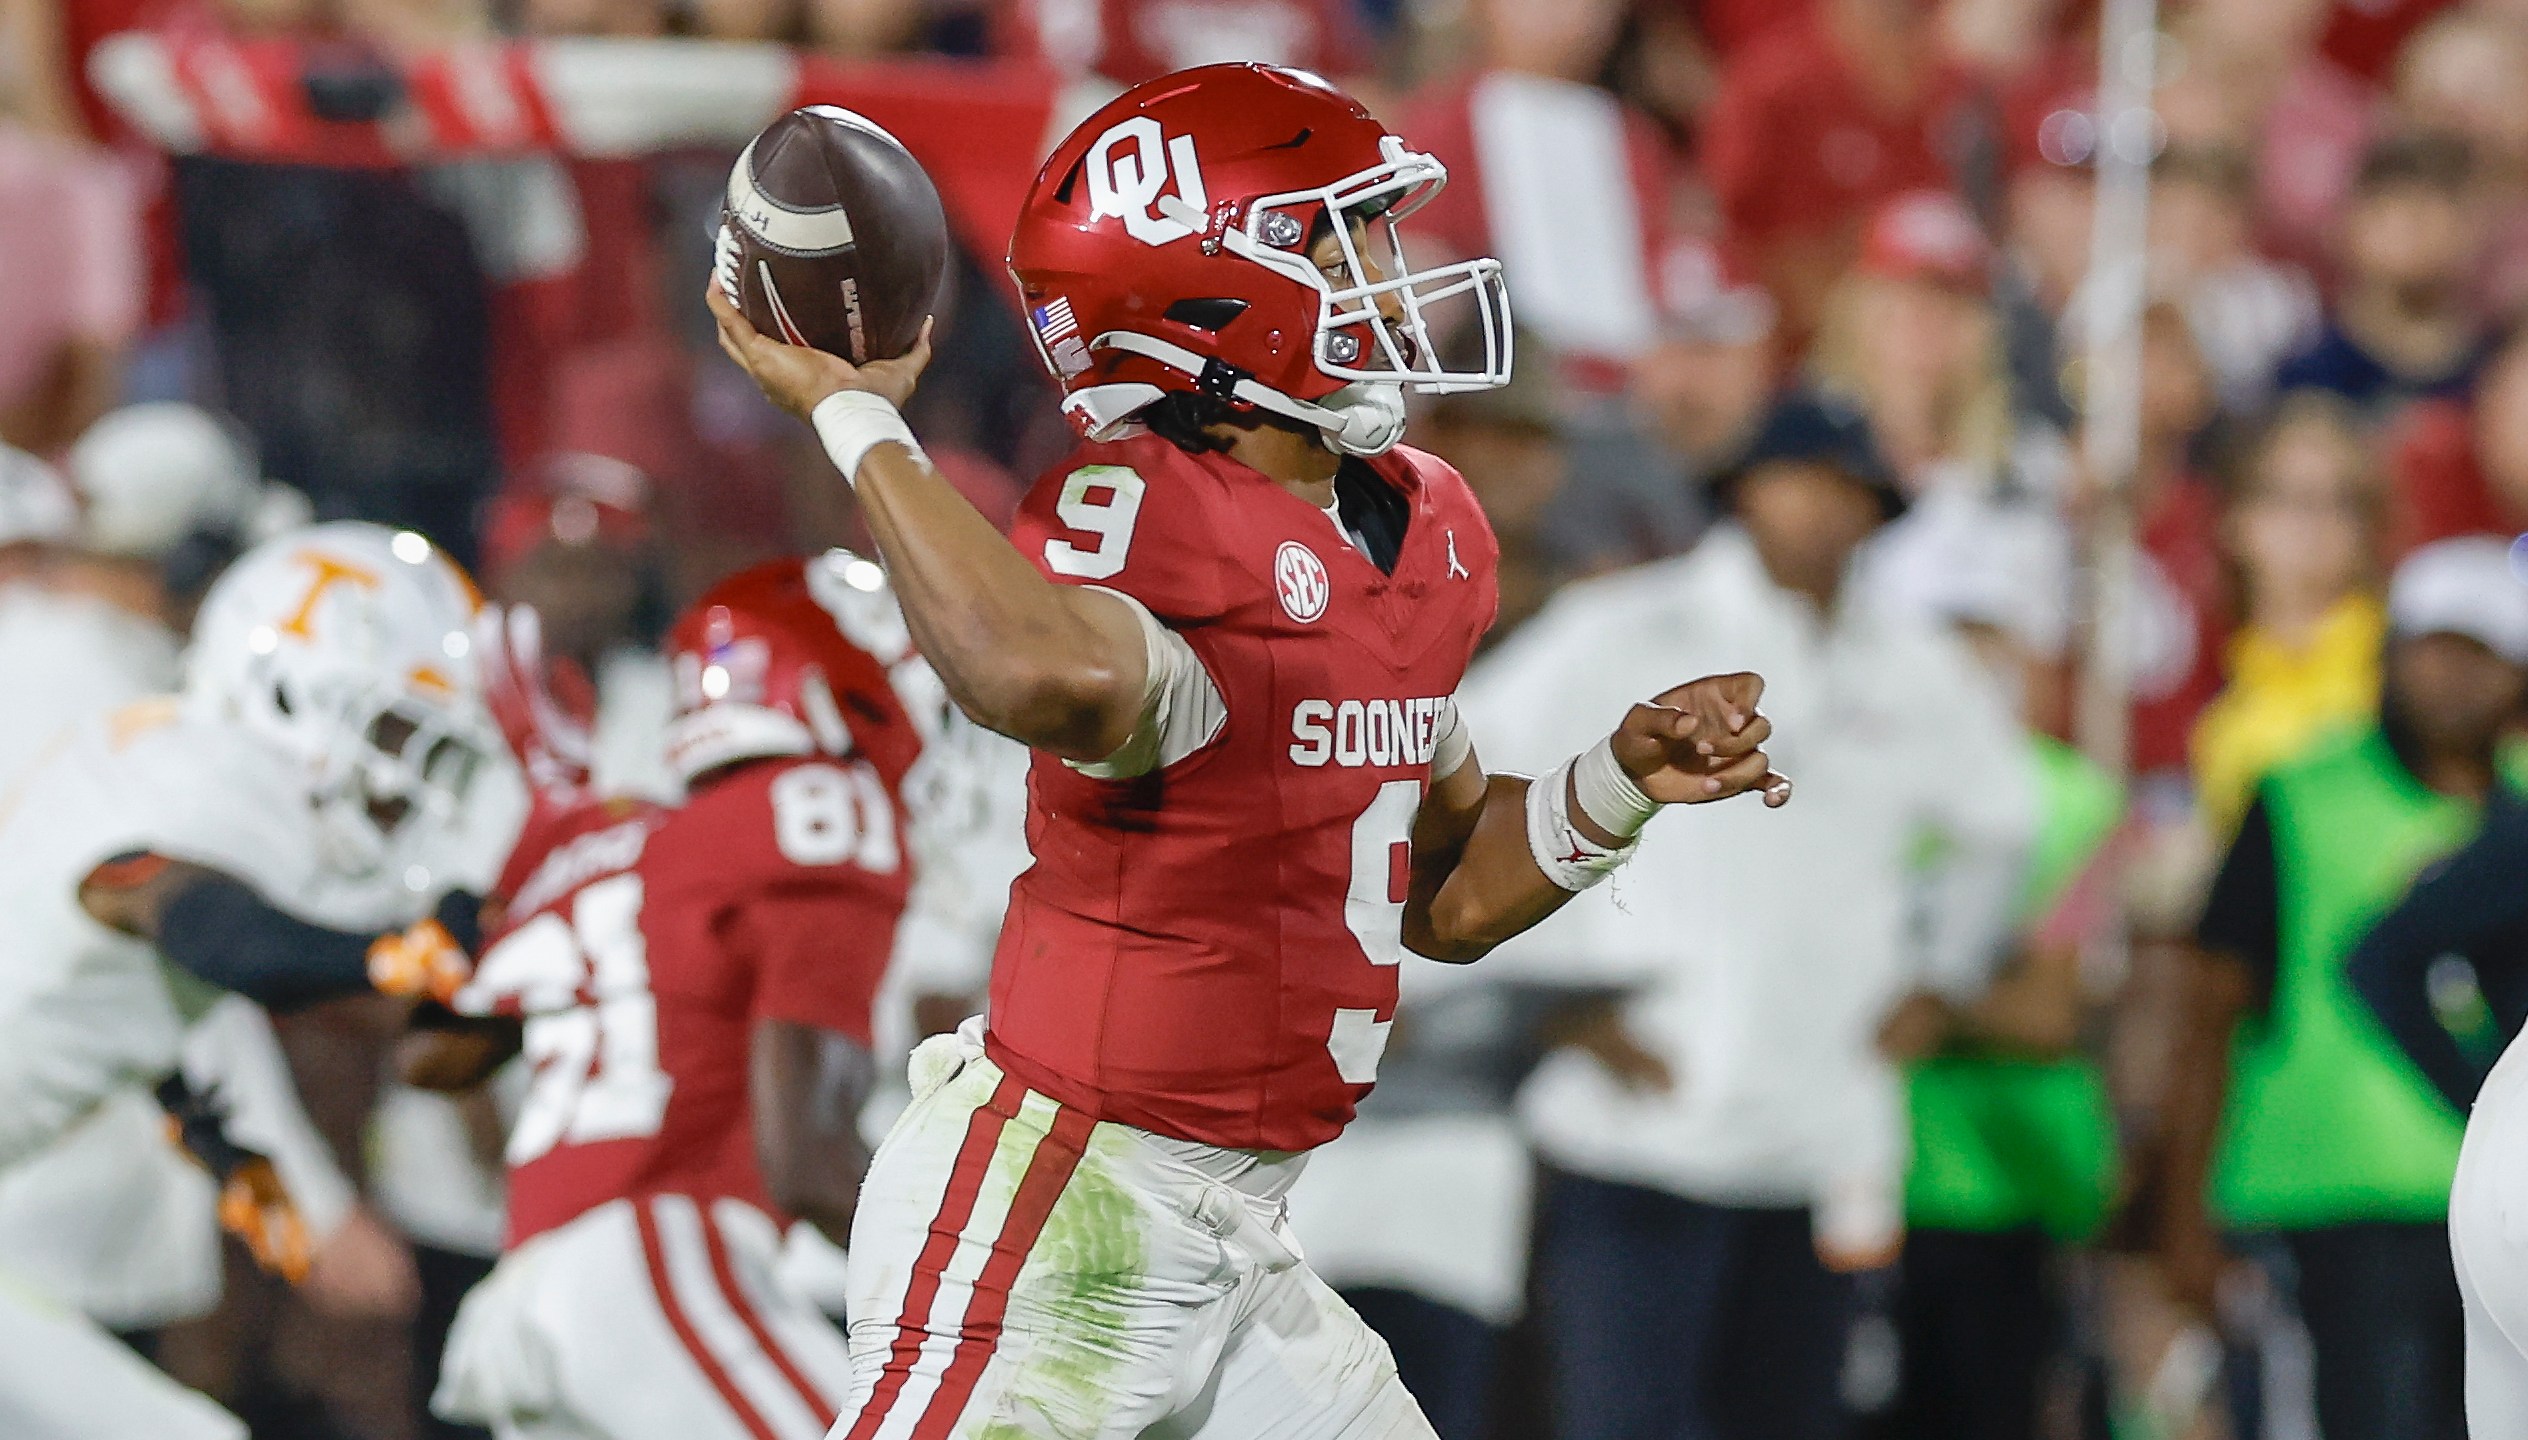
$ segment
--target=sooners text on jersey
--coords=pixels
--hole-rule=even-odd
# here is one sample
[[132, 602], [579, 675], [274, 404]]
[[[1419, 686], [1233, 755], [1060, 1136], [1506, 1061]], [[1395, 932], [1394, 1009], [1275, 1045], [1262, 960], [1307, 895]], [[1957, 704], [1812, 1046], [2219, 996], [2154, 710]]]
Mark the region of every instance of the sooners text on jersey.
[[1033, 766], [1029, 835], [1035, 863], [1016, 885], [994, 965], [988, 1047], [1009, 1074], [1090, 1115], [1228, 1148], [1302, 1150], [1334, 1138], [1372, 1083], [1395, 1004], [1410, 827], [1428, 777], [1434, 729], [1496, 607], [1494, 538], [1465, 481], [1438, 459], [1403, 447], [1367, 463], [1410, 501], [1410, 520], [1392, 576], [1350, 546], [1328, 515], [1245, 465], [1145, 436], [1085, 447], [1034, 487], [1013, 536], [1055, 581], [1105, 586], [1136, 598], [1189, 642], [1226, 702], [1226, 725], [1206, 748], [1135, 781], [1095, 781], [1041, 755]]
[[509, 1139], [509, 1244], [514, 1245], [614, 1198], [667, 1192], [739, 1199], [772, 1213], [755, 1157], [748, 1076], [753, 1023], [769, 1017], [822, 1027], [870, 1044], [871, 1008], [909, 885], [897, 798], [903, 768], [860, 757], [759, 760], [703, 785], [682, 808], [597, 800], [556, 817], [522, 845], [503, 884], [508, 909], [457, 1009], [520, 1015], [533, 1081]]

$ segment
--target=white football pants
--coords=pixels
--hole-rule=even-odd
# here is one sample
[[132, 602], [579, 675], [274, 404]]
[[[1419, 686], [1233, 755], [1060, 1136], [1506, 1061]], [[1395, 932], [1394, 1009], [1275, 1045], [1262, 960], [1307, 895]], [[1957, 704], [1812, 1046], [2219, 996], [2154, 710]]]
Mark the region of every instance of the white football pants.
[[853, 1400], [830, 1440], [1401, 1440], [1436, 1440], [1432, 1429], [1400, 1382], [1387, 1346], [1302, 1262], [1285, 1222], [1282, 1196], [1299, 1169], [1296, 1157], [1263, 1160], [1164, 1140], [1128, 1126], [1094, 1120], [1010, 1079], [984, 1055], [972, 1021], [963, 1033], [928, 1040], [912, 1059], [914, 1099], [874, 1158], [849, 1248]]
[[515, 1248], [465, 1299], [453, 1326], [432, 1410], [446, 1420], [487, 1426], [501, 1440], [820, 1440], [850, 1392], [852, 1361], [833, 1322], [775, 1278], [781, 1238], [769, 1216], [738, 1201], [665, 1194], [604, 1204]]

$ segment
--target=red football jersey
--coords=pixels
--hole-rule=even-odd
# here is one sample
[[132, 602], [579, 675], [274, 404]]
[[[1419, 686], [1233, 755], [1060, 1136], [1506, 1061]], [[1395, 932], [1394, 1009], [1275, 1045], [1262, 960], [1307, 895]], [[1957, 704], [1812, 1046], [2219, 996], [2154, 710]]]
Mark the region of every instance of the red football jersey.
[[1371, 1084], [1395, 1004], [1409, 831], [1427, 781], [1435, 728], [1496, 608], [1495, 541], [1472, 492], [1445, 462], [1405, 448], [1368, 463], [1409, 502], [1407, 529], [1392, 577], [1350, 546], [1329, 515], [1246, 466], [1147, 437], [1084, 447], [1035, 486], [1012, 538], [1056, 582], [1102, 585], [1132, 596], [1188, 641], [1225, 701], [1227, 721], [1209, 745], [1163, 769], [1127, 782], [1094, 780], [1039, 754], [1031, 774], [1029, 837], [1035, 864], [1016, 883], [995, 960], [987, 1047], [1022, 1082], [1099, 1117], [1217, 1146], [1300, 1151], [1336, 1137]]
[[594, 801], [538, 827], [536, 854], [513, 859], [507, 911], [457, 1009], [520, 1015], [533, 1079], [508, 1143], [511, 1246], [615, 1198], [665, 1192], [740, 1199], [772, 1212], [755, 1157], [748, 1079], [752, 1027], [768, 1017], [821, 1027], [870, 1044], [871, 1011], [909, 885], [894, 757], [754, 761], [702, 786], [682, 808]]

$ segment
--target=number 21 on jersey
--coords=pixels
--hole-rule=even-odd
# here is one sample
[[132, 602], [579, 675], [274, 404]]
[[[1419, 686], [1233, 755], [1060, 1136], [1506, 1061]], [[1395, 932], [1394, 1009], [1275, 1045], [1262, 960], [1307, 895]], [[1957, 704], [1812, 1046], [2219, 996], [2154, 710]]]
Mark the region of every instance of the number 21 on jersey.
[[[489, 950], [460, 1004], [474, 1013], [513, 1012], [524, 1016], [523, 1051], [534, 1075], [507, 1144], [508, 1163], [524, 1165], [560, 1145], [646, 1137], [658, 1133], [675, 1081], [659, 1064], [657, 1010], [641, 918], [645, 882], [636, 870], [587, 883], [564, 907], [538, 914]], [[769, 786], [775, 844], [784, 859], [801, 867], [851, 863], [874, 874], [890, 874], [902, 864], [895, 809], [876, 770], [864, 761], [794, 764]]]
[[639, 873], [622, 873], [589, 884], [572, 897], [567, 918], [555, 910], [537, 915], [490, 950], [469, 990], [514, 1000], [524, 1014], [523, 1051], [534, 1075], [510, 1136], [505, 1157], [513, 1167], [534, 1160], [565, 1141], [574, 1144], [654, 1135], [663, 1121], [673, 1082], [658, 1064], [656, 1002], [651, 992], [646, 939], [638, 923], [645, 890]]

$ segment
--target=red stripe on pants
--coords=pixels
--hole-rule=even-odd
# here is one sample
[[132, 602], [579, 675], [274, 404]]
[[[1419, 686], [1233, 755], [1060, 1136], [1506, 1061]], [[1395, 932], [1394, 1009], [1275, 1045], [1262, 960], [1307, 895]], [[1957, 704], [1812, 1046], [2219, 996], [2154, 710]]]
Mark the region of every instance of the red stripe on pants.
[[652, 1287], [673, 1332], [747, 1431], [759, 1440], [781, 1440], [775, 1431], [747, 1402], [717, 1359], [706, 1349], [675, 1296], [664, 1258], [656, 1223], [649, 1209], [652, 1200], [632, 1200], [636, 1224]]
[[939, 1291], [944, 1272], [972, 1215], [1003, 1128], [1026, 1094], [1023, 1084], [1005, 1076], [987, 1103], [972, 1114], [943, 1198], [908, 1284], [904, 1305], [895, 1324], [896, 1333], [884, 1370], [845, 1440], [871, 1440], [895, 1403], [920, 1356], [926, 1334], [924, 1330]]
[[702, 1210], [702, 1229], [712, 1274], [729, 1307], [737, 1314], [756, 1343], [822, 1426], [830, 1426], [840, 1410], [837, 1402], [825, 1397], [811, 1382], [772, 1332], [749, 1293], [740, 1286], [717, 1224], [699, 1199], [696, 1207]]
[[998, 1346], [1012, 1286], [1078, 1164], [1095, 1122], [1079, 1110], [1060, 1107], [1048, 1134], [1035, 1151], [989, 1259], [974, 1283], [961, 1326], [958, 1345], [911, 1440], [945, 1440], [965, 1408]]

